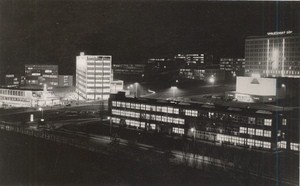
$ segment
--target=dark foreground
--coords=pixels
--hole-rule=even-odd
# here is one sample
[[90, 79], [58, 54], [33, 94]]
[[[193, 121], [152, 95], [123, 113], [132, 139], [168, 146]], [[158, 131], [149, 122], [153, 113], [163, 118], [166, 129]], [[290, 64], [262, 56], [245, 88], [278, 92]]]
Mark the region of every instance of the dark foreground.
[[241, 185], [243, 183], [234, 179], [224, 173], [208, 170], [202, 171], [178, 165], [172, 165], [168, 163], [162, 158], [156, 158], [148, 162], [139, 162], [132, 158], [125, 157], [120, 154], [105, 155], [93, 153], [88, 151], [65, 145], [58, 144], [40, 139], [19, 134], [0, 131], [0, 185]]

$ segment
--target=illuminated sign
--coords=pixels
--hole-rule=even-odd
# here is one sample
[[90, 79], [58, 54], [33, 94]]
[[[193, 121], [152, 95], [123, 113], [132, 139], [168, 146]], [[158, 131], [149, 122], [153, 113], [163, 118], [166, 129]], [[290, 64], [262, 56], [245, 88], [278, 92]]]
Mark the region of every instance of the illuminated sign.
[[272, 35], [270, 36], [274, 35], [278, 35], [291, 34], [294, 32], [292, 31], [282, 31], [278, 32], [268, 32], [267, 35]]
[[253, 102], [253, 100], [251, 96], [249, 95], [240, 94], [236, 94], [235, 97], [238, 101], [243, 102]]

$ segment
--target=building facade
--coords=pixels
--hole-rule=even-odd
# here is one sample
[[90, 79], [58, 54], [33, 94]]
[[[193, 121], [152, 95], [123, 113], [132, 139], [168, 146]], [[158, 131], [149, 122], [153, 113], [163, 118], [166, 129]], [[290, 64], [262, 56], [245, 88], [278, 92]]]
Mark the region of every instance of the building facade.
[[52, 89], [53, 87], [58, 86], [58, 66], [56, 65], [45, 65], [27, 64], [29, 65], [25, 65], [25, 73], [26, 85], [34, 87], [35, 86], [41, 88], [46, 84], [48, 89]]
[[224, 80], [225, 74], [225, 72], [217, 68], [207, 68], [197, 69], [189, 68], [179, 69], [179, 78], [182, 80], [191, 80], [202, 81], [206, 81], [210, 80], [208, 79], [214, 76], [215, 80], [220, 81]]
[[82, 51], [79, 56], [76, 57], [76, 90], [80, 96], [84, 99], [89, 100], [108, 100], [110, 92], [111, 76], [111, 72], [112, 56], [106, 55], [85, 55]]
[[226, 75], [234, 77], [237, 76], [243, 76], [245, 71], [245, 59], [239, 58], [221, 58], [220, 61], [220, 70], [221, 70], [225, 71]]
[[300, 34], [293, 34], [292, 31], [284, 31], [282, 32], [275, 32], [269, 33], [265, 36], [255, 36], [247, 37], [245, 41], [245, 74], [249, 76], [252, 74], [259, 74], [263, 77], [285, 77], [300, 78]]
[[60, 101], [58, 97], [57, 97], [51, 92], [44, 90], [31, 90], [27, 89], [5, 88], [0, 88], [0, 107], [29, 107], [48, 106], [52, 106], [58, 104], [60, 104]]
[[232, 147], [238, 146], [247, 149], [251, 148], [265, 151], [280, 150], [286, 150], [299, 151], [299, 132], [297, 135], [295, 130], [299, 130], [299, 116], [296, 114], [300, 111], [288, 108], [284, 109], [276, 107], [254, 105], [247, 108], [245, 105], [236, 103], [212, 104], [189, 102], [181, 103], [183, 102], [166, 101], [141, 98], [133, 98], [125, 97], [124, 93], [120, 94], [111, 95], [109, 102], [109, 111], [111, 115], [111, 120], [113, 124], [122, 127], [126, 127], [149, 132], [157, 132], [175, 136], [186, 136], [214, 144], [226, 144]]
[[58, 86], [63, 87], [68, 87], [73, 86], [73, 76], [71, 75], [59, 75], [58, 78]]

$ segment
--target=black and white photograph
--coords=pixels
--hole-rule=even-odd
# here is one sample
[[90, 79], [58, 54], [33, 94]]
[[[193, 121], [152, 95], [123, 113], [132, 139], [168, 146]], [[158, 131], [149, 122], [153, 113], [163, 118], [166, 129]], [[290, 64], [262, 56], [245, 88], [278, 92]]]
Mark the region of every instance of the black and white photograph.
[[7, 186], [75, 186], [99, 185], [108, 186], [283, 186], [299, 186], [300, 117], [300, 1], [255, 1], [147, 0], [0, 0], [0, 185]]

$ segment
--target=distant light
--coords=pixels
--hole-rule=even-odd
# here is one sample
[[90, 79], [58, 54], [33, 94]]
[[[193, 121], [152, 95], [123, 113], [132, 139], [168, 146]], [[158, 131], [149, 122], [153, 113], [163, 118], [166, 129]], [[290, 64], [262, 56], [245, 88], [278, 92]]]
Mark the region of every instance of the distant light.
[[212, 83], [216, 82], [215, 81], [215, 78], [213, 76], [209, 78], [209, 82]]
[[177, 89], [177, 87], [176, 86], [172, 86], [171, 89]]
[[42, 117], [41, 121], [43, 122], [44, 120]]
[[40, 107], [37, 109], [40, 111], [44, 110]]
[[191, 132], [195, 132], [195, 128], [193, 128], [195, 127], [191, 128]]
[[176, 83], [178, 83], [178, 80], [176, 80]]
[[287, 86], [285, 84], [281, 84], [281, 87], [284, 88]]
[[252, 73], [251, 76], [252, 77], [256, 78], [260, 78], [261, 77], [260, 74], [256, 73]]

